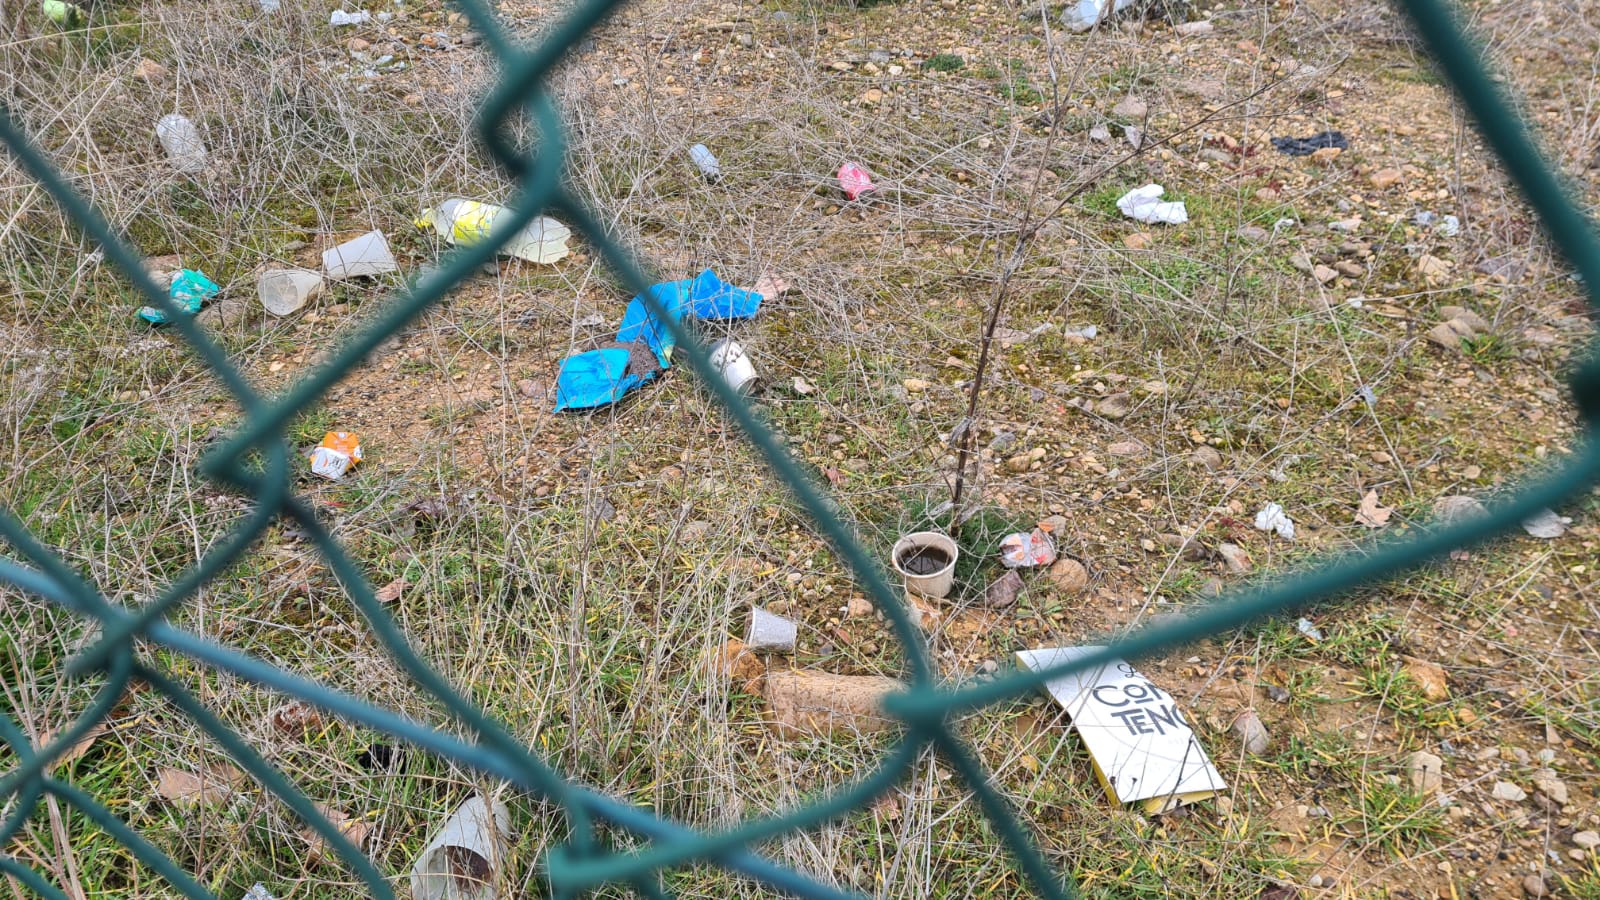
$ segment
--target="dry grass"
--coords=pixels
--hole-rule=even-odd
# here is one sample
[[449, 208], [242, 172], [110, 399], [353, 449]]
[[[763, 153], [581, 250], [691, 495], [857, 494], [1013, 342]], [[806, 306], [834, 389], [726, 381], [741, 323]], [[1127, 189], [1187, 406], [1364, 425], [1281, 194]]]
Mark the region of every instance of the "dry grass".
[[[1064, 513], [1065, 549], [1091, 564], [1093, 590], [1068, 598], [1035, 579], [1014, 613], [985, 620], [975, 608], [993, 564], [971, 565], [929, 649], [953, 684], [1024, 645], [1093, 639], [1206, 598], [1220, 567], [1172, 553], [1162, 534], [1246, 542], [1261, 569], [1278, 570], [1365, 538], [1351, 516], [1362, 491], [1377, 487], [1402, 528], [1418, 527], [1442, 492], [1494, 493], [1564, 451], [1574, 419], [1558, 392], [1567, 356], [1588, 334], [1575, 292], [1393, 19], [1373, 7], [1212, 8], [1218, 37], [1179, 40], [1156, 14], [1085, 37], [1062, 35], [1040, 11], [997, 5], [839, 8], [775, 2], [762, 6], [645, 3], [622, 11], [554, 77], [573, 148], [567, 177], [615, 236], [667, 279], [711, 267], [740, 284], [781, 272], [797, 286], [734, 333], [767, 377], [759, 408], [800, 459], [838, 477], [830, 493], [869, 546], [882, 547], [944, 501], [985, 307], [1003, 267], [1014, 264], [1003, 327], [1055, 329], [998, 353], [974, 431], [983, 534]], [[370, 457], [347, 483], [295, 480], [375, 583], [410, 583], [390, 611], [420, 656], [568, 777], [706, 829], [789, 809], [869, 769], [882, 744], [864, 738], [781, 742], [761, 727], [762, 702], [703, 675], [698, 658], [741, 628], [748, 604], [782, 602], [801, 623], [799, 666], [896, 674], [900, 655], [877, 620], [842, 617], [853, 580], [687, 371], [595, 415], [554, 417], [517, 387], [605, 335], [627, 298], [591, 251], [546, 270], [507, 264], [464, 287], [353, 374], [293, 428], [297, 447], [335, 426], [362, 431]], [[1509, 891], [1535, 865], [1579, 896], [1600, 881], [1566, 852], [1594, 797], [1594, 495], [1573, 497], [1574, 533], [1552, 544], [1519, 539], [1318, 612], [1320, 645], [1276, 621], [1147, 662], [1187, 707], [1233, 786], [1230, 808], [1153, 821], [1106, 807], [1081, 750], [1041, 701], [1021, 701], [966, 718], [960, 726], [1056, 863], [1094, 896], [1246, 896], [1319, 877], [1354, 897], [1414, 890]], [[29, 7], [0, 49], [9, 109], [145, 255], [177, 254], [246, 298], [258, 264], [300, 262], [335, 236], [382, 227], [411, 273], [437, 250], [408, 226], [418, 209], [449, 195], [500, 198], [509, 190], [473, 144], [472, 114], [493, 69], [438, 4], [397, 6], [393, 29], [328, 30], [322, 5], [265, 18], [250, 4], [210, 8], [154, 3], [98, 6], [88, 30], [59, 35]], [[250, 504], [198, 481], [194, 465], [239, 413], [179, 343], [133, 322], [130, 293], [9, 161], [0, 170], [0, 374], [0, 502], [115, 601], [143, 603], [224, 536]], [[538, 896], [542, 855], [568, 836], [560, 811], [418, 751], [373, 768], [370, 729], [330, 717], [302, 735], [272, 724], [285, 698], [157, 649], [148, 653], [315, 799], [372, 823], [367, 849], [397, 884], [437, 823], [472, 789], [503, 792], [521, 830], [502, 891]], [[155, 694], [139, 693], [69, 774], [223, 897], [263, 880], [280, 897], [343, 897], [361, 891], [338, 866], [314, 863], [292, 815], [253, 787], [215, 808], [180, 808], [152, 796], [158, 768], [223, 763], [216, 744]], [[457, 728], [408, 680], [301, 535], [280, 527], [175, 618], [182, 626], [406, 716]], [[929, 753], [889, 802], [760, 849], [831, 884], [884, 896], [1013, 895], [1023, 884], [963, 786]], [[0, 651], [9, 715], [34, 736], [60, 727], [93, 691], [61, 668], [92, 634], [65, 613], [7, 591]], [[308, 315], [219, 328], [231, 358], [269, 392], [281, 390], [381, 305], [392, 284], [344, 284]], [[40, 807], [7, 849], [74, 895], [164, 896], [168, 890], [76, 812]], [[1592, 193], [1594, 76], [1528, 55], [1509, 70], [1557, 160]], [[1593, 15], [1544, 7], [1475, 10], [1497, 53], [1532, 42], [1556, 58], [1594, 53]], [[1187, 200], [1194, 222], [1130, 251], [1115, 197], [1152, 180]], [[1513, 751], [1549, 749], [1573, 796], [1566, 810], [1482, 807], [1492, 782], [1533, 777]], [[1345, 240], [1325, 225], [1356, 212], [1374, 256], [1365, 274], [1321, 289], [1286, 262]], [[200, 123], [216, 165], [197, 180], [173, 173], [150, 135], [154, 120], [177, 109]], [[1502, 336], [1469, 360], [1417, 340], [1450, 302], [1476, 307]], [[1264, 135], [1344, 127], [1357, 141], [1349, 159], [1321, 169], [1274, 159]], [[1149, 103], [1155, 148], [1132, 160], [1086, 136], [1130, 92]], [[1404, 754], [1447, 744], [1453, 813], [1401, 791]], [[1277, 738], [1267, 757], [1242, 757], [1225, 728], [1236, 710], [1256, 704]], [[1289, 506], [1305, 535], [1296, 546], [1269, 542], [1240, 524], [1269, 498]], [[844, 158], [864, 161], [884, 187], [875, 203], [842, 205], [828, 178]], [[683, 896], [756, 895], [760, 889], [707, 866], [665, 876]], [[1402, 671], [1411, 654], [1447, 667], [1452, 696], [1428, 701]], [[1470, 275], [1477, 260], [1519, 252], [1531, 277], [1507, 286]], [[1405, 194], [1372, 192], [1365, 170], [1426, 158]], [[1420, 208], [1461, 212], [1469, 230], [1448, 242], [1407, 224]], [[346, 45], [356, 35], [406, 64], [372, 79]], [[1128, 418], [1084, 415], [1065, 403], [1132, 392]], [[714, 148], [728, 177], [705, 185], [685, 156], [696, 141]], [[555, 11], [505, 2], [502, 15], [533, 40]], [[1428, 285], [1413, 270], [1423, 250], [1457, 261], [1451, 281]], [[1221, 133], [1260, 150], [1228, 166], [1203, 155]], [[1217, 474], [1186, 460], [1201, 437], [1226, 456]], [[967, 57], [953, 72], [920, 67], [939, 52]], [[129, 74], [146, 57], [169, 71], [149, 83]], [[964, 549], [975, 559], [993, 550], [973, 528]], [[1036, 239], [1016, 252], [1023, 223], [1044, 221]], [[1087, 323], [1102, 330], [1089, 344], [1062, 335]], [[1265, 684], [1291, 688], [1286, 706], [1264, 700]], [[1005, 463], [1035, 446], [1047, 452], [1031, 467]], [[1107, 454], [1125, 440], [1145, 445], [1138, 458]], [[1239, 236], [1250, 224], [1278, 233], [1266, 243]]]

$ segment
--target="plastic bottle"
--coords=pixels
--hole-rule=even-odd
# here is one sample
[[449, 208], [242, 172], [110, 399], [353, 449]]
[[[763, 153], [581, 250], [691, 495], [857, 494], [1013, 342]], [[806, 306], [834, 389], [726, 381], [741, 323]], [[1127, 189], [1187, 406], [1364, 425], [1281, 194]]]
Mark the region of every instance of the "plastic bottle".
[[[419, 227], [431, 227], [449, 243], [468, 246], [488, 237], [502, 215], [509, 215], [512, 211], [500, 206], [459, 198], [452, 198], [424, 211], [417, 221]], [[505, 243], [498, 252], [540, 264], [551, 264], [565, 257], [570, 251], [566, 244], [571, 235], [570, 229], [555, 219], [541, 216], [531, 221]]]
[[161, 118], [156, 125], [156, 133], [172, 164], [178, 171], [191, 174], [201, 173], [209, 164], [208, 154], [203, 140], [196, 125], [186, 117], [178, 114], [170, 114]]
[[696, 144], [688, 148], [691, 158], [702, 174], [709, 181], [714, 182], [721, 177], [720, 163], [714, 154], [703, 144]]

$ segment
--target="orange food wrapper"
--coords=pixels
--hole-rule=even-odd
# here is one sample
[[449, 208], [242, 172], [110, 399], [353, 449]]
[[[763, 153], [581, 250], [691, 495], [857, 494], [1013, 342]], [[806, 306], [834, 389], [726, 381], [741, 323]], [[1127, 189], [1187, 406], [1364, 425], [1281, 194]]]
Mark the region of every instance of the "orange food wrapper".
[[359, 436], [352, 432], [326, 432], [322, 441], [310, 454], [312, 470], [317, 474], [332, 480], [338, 480], [352, 467], [362, 459], [362, 449], [359, 442]]

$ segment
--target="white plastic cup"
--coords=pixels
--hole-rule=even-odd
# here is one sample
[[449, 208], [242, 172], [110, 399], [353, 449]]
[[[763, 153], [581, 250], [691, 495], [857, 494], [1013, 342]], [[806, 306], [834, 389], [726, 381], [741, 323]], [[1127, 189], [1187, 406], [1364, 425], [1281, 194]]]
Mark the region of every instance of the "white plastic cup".
[[714, 182], [720, 178], [722, 173], [718, 159], [704, 144], [694, 144], [689, 150], [691, 158], [704, 177], [709, 181]]
[[436, 833], [413, 866], [411, 877], [412, 896], [418, 900], [491, 900], [494, 896], [494, 874], [503, 864], [510, 850], [512, 834], [510, 812], [504, 804], [497, 801], [491, 804], [478, 794], [466, 800]]
[[735, 391], [741, 392], [753, 385], [757, 377], [752, 361], [741, 345], [729, 339], [724, 339], [713, 346], [709, 355], [711, 363]]
[[208, 155], [204, 142], [196, 125], [189, 118], [176, 114], [170, 114], [161, 118], [156, 125], [156, 134], [174, 168], [188, 174], [197, 174], [206, 170], [209, 162]]
[[[953, 572], [959, 554], [957, 545], [953, 539], [941, 533], [924, 531], [905, 535], [893, 546], [891, 559], [895, 570], [903, 576], [906, 588], [913, 593], [929, 599], [941, 599], [947, 596], [953, 588]], [[932, 572], [913, 573], [904, 566], [907, 560], [918, 555], [919, 550], [944, 555], [947, 561], [943, 566]]]

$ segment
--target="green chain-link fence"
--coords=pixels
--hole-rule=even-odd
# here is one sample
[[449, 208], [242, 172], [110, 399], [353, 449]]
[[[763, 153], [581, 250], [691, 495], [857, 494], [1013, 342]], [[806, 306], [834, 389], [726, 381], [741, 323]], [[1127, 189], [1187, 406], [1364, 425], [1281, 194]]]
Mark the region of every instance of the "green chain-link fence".
[[[621, 0], [588, 0], [535, 49], [516, 47], [481, 0], [460, 0], [461, 7], [503, 65], [501, 79], [481, 110], [480, 136], [492, 156], [522, 186], [513, 217], [495, 235], [502, 240], [545, 210], [567, 217], [673, 331], [687, 359], [816, 522], [893, 627], [904, 655], [910, 687], [884, 704], [906, 729], [871, 774], [804, 808], [709, 835], [568, 780], [456, 692], [412, 651], [355, 564], [305, 503], [289, 491], [290, 455], [284, 428], [388, 337], [406, 326], [497, 253], [498, 240], [458, 249], [439, 270], [394, 299], [377, 321], [286, 396], [271, 404], [256, 392], [195, 321], [179, 314], [143, 269], [137, 256], [0, 109], [0, 140], [154, 307], [165, 310], [184, 339], [215, 372], [246, 413], [247, 424], [200, 465], [203, 475], [255, 499], [255, 509], [221, 542], [151, 602], [136, 608], [111, 602], [35, 538], [9, 511], [0, 510], [0, 530], [14, 555], [0, 558], [0, 580], [92, 620], [100, 637], [67, 666], [72, 675], [98, 673], [104, 682], [85, 713], [44, 747], [34, 747], [14, 718], [0, 712], [0, 733], [17, 764], [0, 779], [0, 846], [8, 846], [48, 795], [82, 812], [187, 897], [210, 896], [192, 877], [83, 789], [50, 775], [52, 763], [101, 722], [135, 679], [162, 693], [333, 848], [375, 897], [393, 897], [388, 879], [301, 791], [179, 684], [149, 663], [140, 645], [157, 644], [387, 734], [557, 804], [567, 816], [573, 837], [543, 860], [551, 892], [562, 897], [583, 894], [609, 883], [630, 885], [646, 896], [663, 896], [657, 871], [690, 863], [723, 866], [781, 891], [808, 897], [842, 897], [848, 894], [764, 859], [751, 846], [791, 831], [815, 828], [869, 802], [905, 777], [924, 747], [936, 750], [965, 781], [1038, 895], [1072, 897], [1071, 881], [1052, 869], [974, 754], [948, 725], [952, 718], [1036, 689], [1047, 680], [1118, 657], [1137, 658], [1273, 614], [1308, 606], [1502, 533], [1539, 510], [1600, 481], [1600, 357], [1581, 361], [1572, 381], [1586, 437], [1565, 468], [1492, 508], [1491, 516], [1442, 528], [1224, 599], [1197, 616], [1136, 632], [1102, 652], [1050, 670], [1018, 673], [958, 690], [940, 689], [917, 627], [877, 561], [856, 541], [768, 429], [711, 368], [704, 349], [659, 307], [639, 266], [563, 186], [564, 135], [544, 80], [551, 70]], [[167, 624], [167, 616], [238, 559], [278, 519], [293, 522], [315, 544], [385, 646], [412, 679], [452, 712], [476, 739], [466, 741], [286, 672]], [[1400, 0], [1418, 33], [1565, 258], [1575, 266], [1596, 308], [1600, 308], [1600, 242], [1541, 157], [1442, 0]], [[67, 897], [25, 862], [0, 853], [0, 870], [45, 897]], [[596, 831], [599, 822], [638, 836], [645, 849], [628, 854], [609, 851]], [[537, 153], [526, 156], [507, 136], [509, 120], [523, 117], [535, 127]]]

